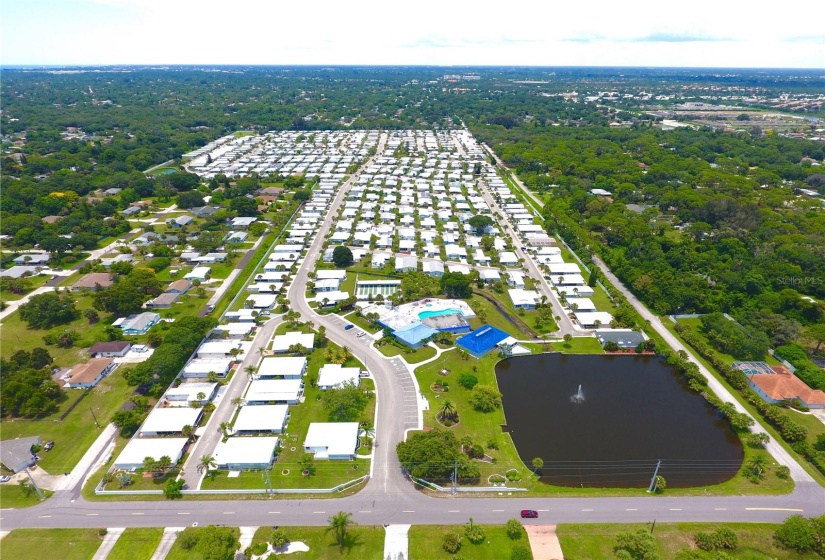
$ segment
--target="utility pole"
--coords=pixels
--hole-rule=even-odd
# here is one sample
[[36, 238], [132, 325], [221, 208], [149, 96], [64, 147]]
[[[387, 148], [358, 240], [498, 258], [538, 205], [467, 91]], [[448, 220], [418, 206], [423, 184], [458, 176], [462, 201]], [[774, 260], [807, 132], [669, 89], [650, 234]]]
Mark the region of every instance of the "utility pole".
[[271, 482], [270, 475], [269, 471], [265, 469], [264, 474], [266, 485], [268, 488], [268, 490], [265, 489], [267, 494], [272, 494], [274, 493]]
[[657, 463], [655, 470], [648, 489], [647, 492], [650, 493], [654, 491], [656, 484], [656, 478], [661, 464], [661, 460], [658, 460]]
[[452, 482], [451, 495], [455, 495], [456, 493], [457, 481], [457, 475], [458, 463], [457, 458], [454, 463], [454, 471], [452, 477]]
[[40, 501], [44, 501], [45, 497], [42, 491], [37, 484], [33, 478], [30, 472], [28, 466], [25, 470], [26, 474], [28, 477], [31, 485], [35, 490], [40, 500]]

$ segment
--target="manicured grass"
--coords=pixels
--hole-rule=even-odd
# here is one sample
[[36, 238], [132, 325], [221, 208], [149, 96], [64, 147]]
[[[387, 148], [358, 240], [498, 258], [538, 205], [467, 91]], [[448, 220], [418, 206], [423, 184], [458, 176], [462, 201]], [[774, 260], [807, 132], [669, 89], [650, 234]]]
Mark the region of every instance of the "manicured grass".
[[[775, 545], [772, 537], [779, 525], [755, 523], [728, 523], [724, 524], [712, 523], [657, 523], [653, 535], [656, 541], [659, 557], [663, 559], [675, 558], [679, 551], [695, 548], [694, 537], [697, 532], [711, 532], [721, 526], [731, 529], [738, 535], [739, 541], [736, 549], [724, 551], [728, 558], [746, 560], [810, 560], [821, 558], [815, 553], [801, 554], [783, 549]], [[565, 557], [578, 560], [615, 558], [613, 548], [617, 542], [617, 534], [625, 532], [635, 532], [641, 529], [650, 531], [650, 524], [559, 524], [557, 531]], [[709, 560], [713, 557], [712, 553], [701, 553], [696, 558]]]
[[609, 313], [613, 314], [615, 307], [613, 303], [609, 298], [603, 289], [599, 286], [594, 286], [594, 295], [590, 297], [591, 300], [599, 311], [609, 312]]
[[[168, 555], [166, 556], [166, 560], [203, 560], [203, 556], [199, 553], [183, 549], [180, 545], [180, 541], [176, 540], [176, 541], [170, 550]], [[236, 527], [231, 527], [236, 540], [240, 537], [240, 529]], [[237, 550], [237, 552], [244, 552], [241, 550]]]
[[127, 528], [121, 535], [106, 560], [150, 560], [161, 540], [163, 533], [163, 529], [157, 528]]
[[[0, 509], [13, 508], [22, 508], [34, 506], [40, 503], [40, 499], [35, 492], [28, 496], [23, 493], [18, 483], [11, 481], [0, 484]], [[51, 496], [54, 492], [47, 490], [42, 490], [46, 498]]]
[[554, 351], [570, 354], [603, 354], [604, 350], [596, 338], [592, 337], [576, 337], [568, 342], [553, 342], [549, 343], [550, 348]]
[[[4, 439], [9, 439], [39, 435], [42, 441], [54, 440], [56, 446], [50, 451], [40, 453], [41, 459], [38, 464], [49, 473], [58, 474], [69, 472], [73, 468], [100, 433], [95, 425], [92, 410], [101, 426], [106, 425], [134, 391], [134, 387], [128, 386], [119, 369], [100, 382], [64, 420], [58, 421], [57, 415], [38, 420], [4, 420], [0, 425]], [[79, 397], [81, 390], [71, 390], [77, 392]]]
[[5, 301], [15, 301], [19, 300], [27, 294], [41, 287], [51, 280], [52, 276], [44, 274], [27, 277], [23, 279], [27, 286], [25, 293], [18, 294], [8, 291], [4, 291], [0, 290], [0, 300]]
[[[485, 538], [481, 544], [473, 544], [464, 535], [464, 527], [459, 525], [436, 526], [432, 525], [413, 525], [409, 531], [409, 549], [411, 553], [411, 558], [434, 559], [443, 559], [447, 560], [456, 557], [478, 560], [500, 560], [510, 558], [513, 547], [520, 544], [529, 550], [529, 543], [526, 532], [522, 531], [521, 537], [515, 540], [508, 537], [504, 525], [482, 525]], [[444, 536], [450, 533], [462, 535], [460, 550], [454, 555], [445, 551], [442, 545]], [[565, 556], [572, 559], [567, 553], [565, 549]]]
[[[508, 314], [511, 320], [516, 323], [518, 333], [517, 338], [537, 338], [540, 333], [549, 333], [557, 331], [558, 327], [552, 318], [539, 329], [535, 325], [535, 320], [537, 316], [537, 311], [530, 311], [516, 310], [506, 292], [500, 294], [494, 290], [488, 289], [476, 290], [476, 295], [472, 300], [481, 300], [490, 305], [494, 313], [501, 316], [506, 323], [512, 324], [492, 305], [478, 294], [483, 294], [496, 301], [501, 309]], [[493, 323], [488, 321], [488, 323], [494, 326]]]
[[423, 346], [418, 349], [413, 350], [396, 343], [389, 343], [379, 347], [379, 351], [384, 355], [390, 357], [399, 355], [407, 362], [411, 364], [419, 363], [428, 360], [436, 355], [436, 350], [429, 346]]
[[366, 331], [371, 333], [375, 333], [381, 330], [381, 328], [378, 324], [371, 323], [362, 316], [360, 316], [354, 311], [344, 315], [344, 318]]
[[490, 325], [499, 329], [518, 339], [528, 338], [528, 335], [523, 332], [509, 321], [495, 308], [493, 304], [483, 298], [477, 296], [472, 298], [472, 305], [478, 315], [479, 311], [483, 311], [483, 320], [477, 316], [468, 320], [472, 329], [476, 329], [485, 324]]
[[87, 560], [92, 558], [102, 542], [97, 529], [15, 529], [0, 542], [0, 556], [4, 559], [46, 558], [57, 560]]
[[[169, 480], [176, 480], [179, 470], [173, 468], [171, 471], [154, 477], [144, 476], [143, 473], [128, 473], [132, 480], [132, 484], [122, 489], [123, 490], [163, 490]], [[121, 490], [118, 480], [118, 470], [113, 481], [106, 485], [105, 490]]]
[[[343, 548], [339, 547], [333, 534], [324, 527], [292, 527], [280, 526], [290, 541], [295, 542], [299, 541], [303, 542], [309, 547], [309, 551], [292, 553], [285, 557], [301, 560], [331, 560], [341, 558], [348, 558], [354, 560], [382, 560], [385, 532], [382, 527], [353, 526], [349, 530]], [[253, 544], [267, 541], [272, 530], [270, 527], [262, 527], [257, 530], [253, 539]], [[419, 558], [428, 558], [427, 556], [415, 555]]]

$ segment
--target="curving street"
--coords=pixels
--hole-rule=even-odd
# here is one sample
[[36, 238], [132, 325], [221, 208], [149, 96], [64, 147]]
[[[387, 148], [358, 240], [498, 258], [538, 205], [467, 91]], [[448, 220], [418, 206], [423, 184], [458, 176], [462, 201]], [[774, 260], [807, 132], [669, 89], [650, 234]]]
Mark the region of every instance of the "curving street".
[[[595, 498], [535, 498], [502, 491], [498, 496], [473, 497], [469, 494], [433, 496], [422, 493], [404, 475], [394, 450], [409, 430], [422, 428], [416, 380], [403, 360], [386, 358], [371, 346], [371, 337], [357, 338], [358, 329], [345, 330], [347, 320], [336, 315], [317, 315], [304, 298], [308, 276], [320, 256], [324, 239], [356, 175], [339, 189], [328, 210], [327, 217], [311, 244], [289, 289], [289, 300], [303, 321], [325, 326], [328, 338], [341, 346], [347, 346], [375, 377], [377, 394], [376, 439], [380, 445], [374, 449], [372, 476], [360, 493], [348, 497], [329, 499], [284, 499], [276, 497], [248, 500], [116, 501], [86, 501], [80, 494], [80, 482], [86, 476], [72, 477], [78, 482], [71, 488], [57, 491], [52, 498], [33, 508], [0, 511], [0, 529], [6, 531], [23, 527], [147, 527], [215, 524], [237, 526], [284, 525], [328, 525], [328, 517], [339, 511], [352, 512], [355, 522], [366, 525], [399, 524], [464, 524], [470, 515], [479, 523], [500, 523], [517, 516], [519, 510], [527, 508], [540, 511], [540, 519], [524, 521], [529, 524], [611, 522], [672, 522], [705, 521], [779, 522], [795, 512], [809, 517], [825, 513], [825, 491], [782, 448], [771, 441], [770, 451], [779, 462], [790, 466], [796, 485], [792, 494], [777, 496], [699, 496], [694, 497], [656, 496]], [[607, 277], [677, 350], [683, 346], [627, 291], [600, 261], [596, 261]], [[193, 457], [201, 454], [212, 444], [202, 439]], [[262, 329], [271, 334], [279, 320], [273, 319]], [[711, 385], [717, 395], [730, 397], [721, 386]], [[381, 154], [387, 138], [382, 133], [377, 154]], [[215, 432], [216, 412], [206, 434]], [[250, 352], [249, 360], [257, 359], [256, 352]], [[242, 387], [240, 380], [232, 386]]]

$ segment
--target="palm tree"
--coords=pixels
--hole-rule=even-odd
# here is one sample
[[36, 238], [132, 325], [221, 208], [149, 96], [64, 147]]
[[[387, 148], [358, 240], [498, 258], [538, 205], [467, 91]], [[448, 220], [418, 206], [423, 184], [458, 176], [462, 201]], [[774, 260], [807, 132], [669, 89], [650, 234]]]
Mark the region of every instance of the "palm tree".
[[453, 420], [457, 412], [454, 404], [451, 400], [445, 399], [442, 403], [439, 409], [438, 413], [441, 418]]
[[257, 367], [253, 366], [250, 365], [245, 368], [246, 374], [250, 377], [254, 376], [255, 373], [257, 373]]
[[335, 536], [337, 544], [343, 548], [349, 527], [355, 523], [351, 519], [352, 514], [341, 511], [329, 518], [329, 526], [328, 530], [331, 530]]
[[196, 468], [198, 473], [202, 473], [206, 472], [208, 474], [209, 470], [217, 468], [217, 464], [212, 455], [203, 455], [200, 460]]
[[239, 396], [240, 397], [236, 397], [231, 400], [231, 404], [234, 406], [240, 406], [243, 402], [243, 398]]
[[172, 466], [172, 459], [167, 455], [163, 455], [165, 456], [161, 456], [157, 462], [157, 466], [161, 471], [165, 471]]
[[228, 422], [221, 422], [218, 428], [218, 432], [222, 433], [224, 437], [228, 437], [228, 431], [230, 430], [230, 426]]

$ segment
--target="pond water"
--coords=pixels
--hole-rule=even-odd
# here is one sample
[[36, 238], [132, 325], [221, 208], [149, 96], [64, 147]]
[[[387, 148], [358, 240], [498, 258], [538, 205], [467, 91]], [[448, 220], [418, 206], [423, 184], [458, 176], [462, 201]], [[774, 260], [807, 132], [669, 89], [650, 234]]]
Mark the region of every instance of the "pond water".
[[736, 475], [742, 464], [743, 452], [739, 439], [725, 419], [699, 395], [690, 391], [681, 376], [658, 357], [627, 355], [568, 355], [553, 353], [509, 358], [496, 364], [496, 373], [509, 431], [522, 461], [529, 467], [536, 456], [542, 458], [545, 464], [540, 473], [543, 483], [564, 486], [633, 488], [648, 487], [658, 459], [662, 460], [659, 474], [665, 477], [668, 487], [696, 487], [720, 483]]

